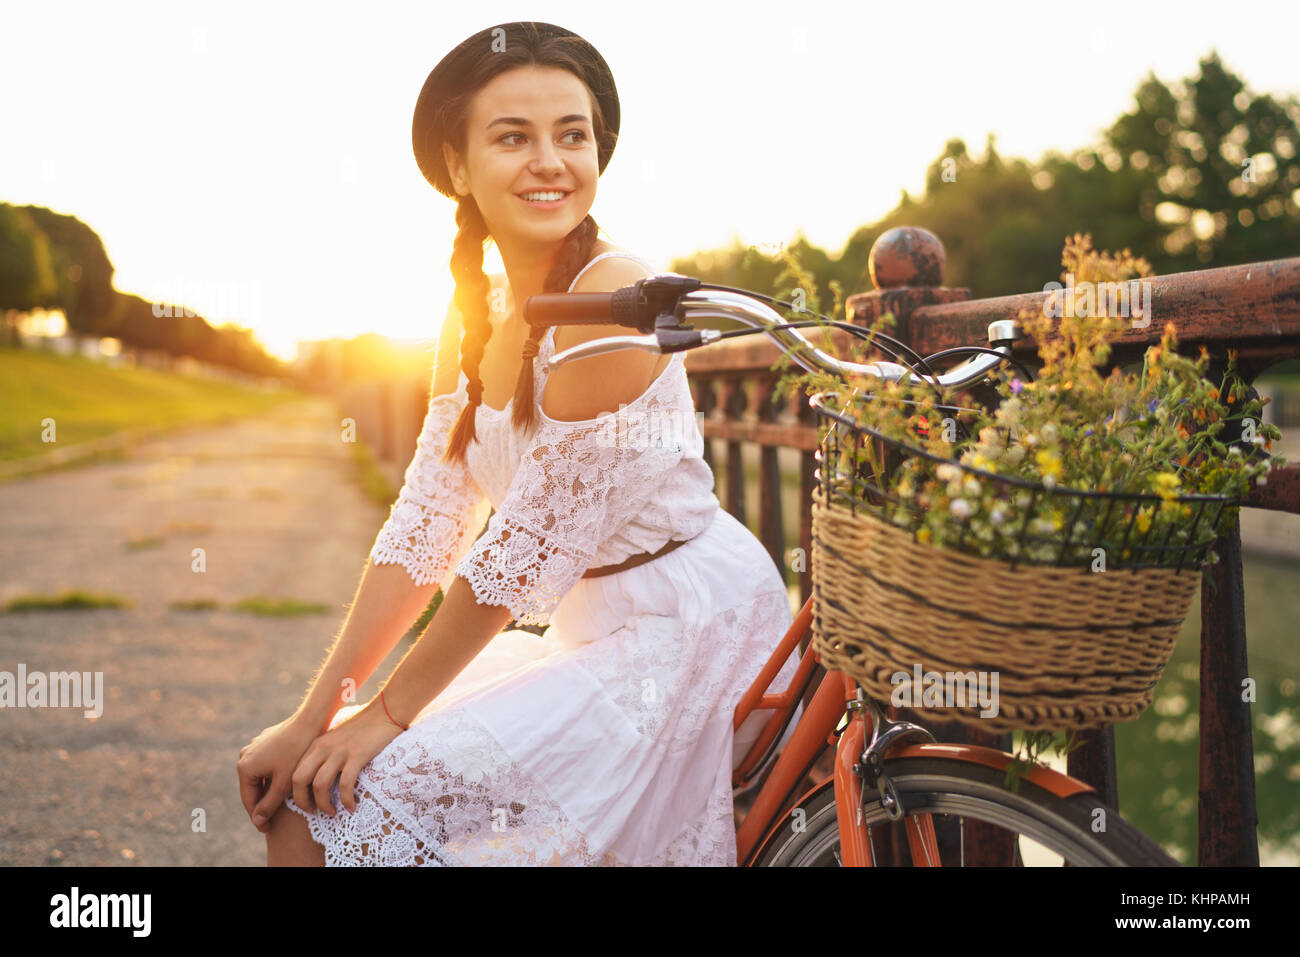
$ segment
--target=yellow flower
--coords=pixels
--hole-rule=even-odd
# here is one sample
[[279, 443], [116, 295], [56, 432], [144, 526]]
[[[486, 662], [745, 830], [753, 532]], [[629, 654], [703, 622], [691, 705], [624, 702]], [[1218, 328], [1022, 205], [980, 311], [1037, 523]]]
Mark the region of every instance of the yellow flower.
[[917, 531], [916, 536], [917, 540], [925, 544], [929, 544], [931, 542], [932, 534], [930, 528], [923, 527]]
[[1153, 509], [1149, 507], [1144, 507], [1139, 510], [1136, 520], [1137, 527], [1141, 533], [1145, 534], [1150, 528], [1153, 513]]
[[1168, 500], [1176, 498], [1178, 493], [1174, 490], [1182, 483], [1179, 477], [1173, 473], [1165, 472], [1153, 475], [1152, 484], [1154, 489], [1161, 498]]
[[1036, 459], [1041, 475], [1045, 477], [1059, 478], [1062, 473], [1062, 464], [1056, 453], [1046, 450], [1042, 450], [1036, 453]]
[[994, 463], [981, 453], [975, 453], [970, 460], [969, 464], [974, 468], [986, 471], [993, 472], [997, 471], [995, 463]]

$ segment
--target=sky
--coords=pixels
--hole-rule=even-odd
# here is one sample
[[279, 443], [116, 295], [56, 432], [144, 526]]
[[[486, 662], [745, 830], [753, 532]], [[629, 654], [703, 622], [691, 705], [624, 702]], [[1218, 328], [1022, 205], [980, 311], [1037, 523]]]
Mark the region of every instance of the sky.
[[429, 71], [455, 44], [484, 27], [524, 18], [562, 24], [596, 45], [614, 73], [623, 112], [619, 143], [599, 185], [592, 213], [609, 239], [665, 268], [673, 257], [731, 243], [780, 244], [800, 231], [835, 255], [855, 229], [891, 210], [903, 190], [920, 194], [926, 168], [954, 136], [980, 156], [990, 132], [1001, 154], [1029, 157], [1088, 146], [1132, 101], [1132, 93], [1149, 71], [1169, 83], [1195, 73], [1198, 60], [1213, 48], [1253, 91], [1300, 93], [1295, 51], [1300, 3], [1096, 2], [1056, 6], [1037, 0], [1010, 3], [664, 2], [648, 5], [602, 2], [467, 3], [401, 2], [0, 2], [0, 202], [42, 205], [80, 218], [100, 234], [116, 269], [115, 287], [153, 301], [184, 302], [211, 320], [251, 326], [269, 351], [292, 359], [297, 341], [374, 332], [400, 339], [434, 338], [453, 291], [449, 267], [456, 206], [422, 179], [411, 152], [413, 104]]

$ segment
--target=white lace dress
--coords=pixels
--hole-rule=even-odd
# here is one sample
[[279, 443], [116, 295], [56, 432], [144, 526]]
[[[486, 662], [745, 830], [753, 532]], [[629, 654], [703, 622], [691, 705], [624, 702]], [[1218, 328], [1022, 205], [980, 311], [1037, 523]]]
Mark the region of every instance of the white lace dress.
[[[793, 620], [783, 579], [759, 540], [717, 503], [680, 352], [676, 354], [649, 388], [622, 412], [579, 422], [553, 421], [540, 412], [553, 329], [541, 340], [534, 368], [540, 426], [526, 438], [509, 423], [511, 410], [480, 405], [465, 467], [439, 462], [450, 428], [467, 399], [464, 373], [455, 393], [433, 397], [403, 488], [370, 553], [372, 563], [401, 563], [416, 583], [449, 586], [455, 574], [467, 579], [481, 602], [509, 607], [519, 624], [550, 624], [541, 637], [520, 628], [500, 633], [359, 775], [356, 812], [343, 808], [333, 787], [334, 817], [285, 804], [306, 817], [329, 865], [736, 865], [731, 775], [769, 712], [759, 712], [733, 733], [734, 708]], [[662, 547], [670, 538], [694, 540], [635, 568], [588, 580], [582, 572]], [[791, 656], [773, 687], [786, 688], [798, 661]], [[490, 505], [496, 512], [477, 541]], [[357, 709], [340, 710], [335, 724]]]

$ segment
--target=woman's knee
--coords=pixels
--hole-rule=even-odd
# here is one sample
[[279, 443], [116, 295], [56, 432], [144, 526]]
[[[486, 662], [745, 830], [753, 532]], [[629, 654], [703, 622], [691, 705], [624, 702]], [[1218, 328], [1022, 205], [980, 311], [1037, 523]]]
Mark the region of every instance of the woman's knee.
[[324, 848], [312, 838], [307, 819], [282, 804], [271, 818], [266, 836], [268, 866], [324, 866]]

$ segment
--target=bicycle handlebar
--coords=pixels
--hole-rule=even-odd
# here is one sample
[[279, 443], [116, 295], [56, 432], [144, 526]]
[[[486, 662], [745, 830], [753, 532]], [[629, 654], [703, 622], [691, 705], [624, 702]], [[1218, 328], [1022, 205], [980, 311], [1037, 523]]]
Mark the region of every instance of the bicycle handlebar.
[[549, 370], [574, 360], [631, 348], [663, 354], [693, 349], [718, 341], [724, 334], [715, 328], [693, 329], [688, 320], [712, 318], [730, 319], [763, 333], [805, 370], [830, 372], [844, 377], [863, 376], [895, 381], [908, 375], [916, 383], [935, 381], [943, 388], [971, 386], [1011, 356], [1011, 343], [1021, 336], [1017, 324], [1009, 319], [989, 324], [989, 344], [995, 354], [983, 353], [930, 380], [897, 363], [885, 361], [862, 363], [836, 359], [809, 342], [798, 330], [788, 327], [789, 320], [753, 296], [716, 288], [705, 288], [699, 279], [666, 272], [611, 292], [545, 294], [528, 297], [524, 307], [525, 321], [532, 326], [599, 324], [619, 324], [639, 330], [643, 335], [603, 337], [573, 346], [548, 358]]

